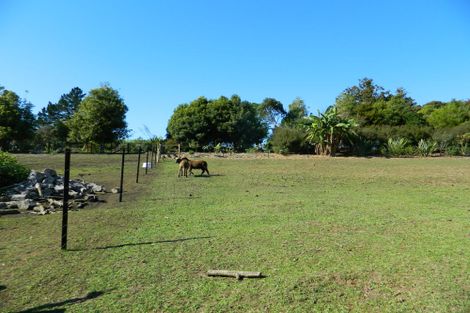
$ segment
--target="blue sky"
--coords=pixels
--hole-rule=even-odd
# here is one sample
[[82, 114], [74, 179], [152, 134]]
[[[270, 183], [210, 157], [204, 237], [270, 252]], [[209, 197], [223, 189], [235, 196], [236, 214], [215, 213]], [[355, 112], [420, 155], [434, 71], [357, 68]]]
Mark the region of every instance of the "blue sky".
[[313, 113], [334, 103], [336, 96], [346, 88], [356, 84], [360, 78], [369, 77], [390, 91], [403, 86], [420, 105], [432, 100], [470, 99], [470, 1], [463, 0], [431, 1], [408, 0], [380, 1], [307, 1], [294, 0], [288, 1], [262, 0], [136, 1], [98, 0], [88, 1], [43, 1], [0, 0], [0, 84], [33, 102], [36, 112], [50, 101], [54, 102], [76, 85], [86, 92], [106, 82], [119, 91], [129, 108], [127, 120], [134, 137], [145, 136], [142, 130], [145, 124], [155, 135], [164, 136], [167, 122], [176, 106], [202, 96], [213, 98], [237, 94], [244, 100], [260, 102], [267, 97], [278, 98], [286, 107], [297, 97], [301, 97]]

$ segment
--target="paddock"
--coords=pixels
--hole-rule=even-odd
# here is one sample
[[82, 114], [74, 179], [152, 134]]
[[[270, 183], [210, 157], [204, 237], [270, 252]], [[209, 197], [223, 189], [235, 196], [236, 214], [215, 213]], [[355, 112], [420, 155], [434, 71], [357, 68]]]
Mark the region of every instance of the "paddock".
[[[197, 176], [190, 179], [178, 179], [175, 174], [178, 166], [173, 160], [163, 161], [140, 185], [131, 201], [125, 194], [123, 203], [110, 202], [101, 207], [69, 212], [69, 251], [59, 250], [60, 214], [40, 216], [1, 217], [1, 242], [0, 303], [6, 312], [41, 308], [64, 309], [68, 312], [99, 311], [229, 311], [233, 312], [262, 311], [278, 312], [335, 311], [379, 312], [394, 311], [464, 312], [469, 306], [470, 250], [468, 243], [470, 190], [470, 164], [466, 158], [435, 158], [387, 159], [383, 158], [231, 159], [213, 157], [207, 161], [211, 164], [211, 176]], [[263, 272], [265, 278], [239, 281], [232, 278], [206, 276], [208, 269], [221, 269]]]

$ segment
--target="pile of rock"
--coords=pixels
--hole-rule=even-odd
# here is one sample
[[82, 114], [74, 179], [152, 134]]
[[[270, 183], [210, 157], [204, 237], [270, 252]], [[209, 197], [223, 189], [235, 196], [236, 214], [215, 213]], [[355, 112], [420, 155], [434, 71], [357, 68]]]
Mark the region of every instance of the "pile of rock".
[[[27, 180], [23, 182], [16, 184], [3, 191], [0, 196], [0, 214], [10, 214], [26, 212], [44, 215], [62, 209], [63, 203], [64, 181], [63, 176], [58, 176], [55, 170], [45, 168], [43, 172], [31, 171]], [[98, 194], [107, 192], [104, 187], [93, 183], [87, 183], [82, 180], [69, 180], [69, 208], [83, 208], [89, 202], [94, 202], [98, 201], [97, 193]]]

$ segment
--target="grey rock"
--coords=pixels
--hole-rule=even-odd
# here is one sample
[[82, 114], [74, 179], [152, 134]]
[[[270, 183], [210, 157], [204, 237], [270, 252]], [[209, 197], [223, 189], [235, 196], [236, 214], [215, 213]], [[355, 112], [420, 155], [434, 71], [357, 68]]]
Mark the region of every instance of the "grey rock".
[[118, 187], [114, 187], [116, 188], [112, 188], [111, 191], [113, 194], [116, 194], [120, 192], [120, 188]]
[[3, 209], [5, 210], [0, 210], [0, 215], [16, 214], [20, 214], [21, 212], [19, 210], [15, 209]]
[[10, 202], [5, 202], [5, 205], [6, 203], [8, 209], [16, 209], [18, 208], [18, 204], [17, 201], [8, 201]]
[[33, 170], [29, 173], [28, 180], [34, 184], [38, 182], [42, 182], [45, 176], [43, 173]]
[[98, 185], [94, 183], [90, 183], [89, 185], [88, 183], [88, 187], [91, 191], [96, 192], [102, 192], [104, 191], [102, 186]]
[[[56, 171], [52, 169], [45, 169], [43, 173], [36, 171], [31, 171], [26, 181], [14, 185], [7, 189], [0, 198], [0, 209], [3, 211], [8, 210], [12, 211], [29, 210], [36, 214], [46, 214], [62, 208], [63, 201], [57, 200], [57, 196], [62, 196], [64, 190], [63, 177], [57, 175]], [[94, 202], [99, 201], [96, 194], [105, 193], [106, 189], [102, 186], [94, 183], [87, 183], [83, 180], [71, 180], [69, 187], [69, 195], [72, 200], [69, 202], [70, 208], [82, 208], [90, 202]], [[113, 188], [112, 193], [119, 193], [119, 188]], [[43, 197], [48, 200], [41, 203], [37, 202]]]
[[24, 210], [28, 210], [33, 208], [37, 204], [34, 200], [28, 199], [26, 199], [22, 201], [17, 201], [17, 205], [19, 209]]
[[31, 190], [26, 190], [25, 193], [26, 199], [37, 199], [39, 196], [38, 192], [34, 189], [29, 189]]
[[83, 185], [83, 184], [75, 182], [70, 182], [69, 189], [72, 190], [76, 191], [77, 192], [82, 192], [82, 188], [83, 189], [87, 190], [86, 189]]
[[33, 211], [38, 214], [43, 215], [47, 214], [47, 210], [45, 209], [43, 205], [38, 205], [33, 208]]
[[76, 203], [76, 207], [79, 208], [83, 208], [88, 204], [85, 202], [79, 202], [81, 203]]
[[54, 186], [56, 182], [56, 177], [52, 176], [45, 176], [47, 177], [43, 180], [43, 184], [52, 185]]
[[43, 170], [44, 175], [47, 177], [57, 177], [57, 173], [56, 171], [52, 169], [47, 168]]
[[26, 199], [26, 194], [16, 194], [11, 196], [11, 201], [21, 201]]
[[49, 198], [48, 201], [49, 204], [54, 207], [61, 208], [63, 205], [63, 201], [53, 199]]
[[98, 197], [96, 195], [90, 194], [85, 196], [85, 200], [89, 201], [90, 202], [96, 202], [98, 201]]

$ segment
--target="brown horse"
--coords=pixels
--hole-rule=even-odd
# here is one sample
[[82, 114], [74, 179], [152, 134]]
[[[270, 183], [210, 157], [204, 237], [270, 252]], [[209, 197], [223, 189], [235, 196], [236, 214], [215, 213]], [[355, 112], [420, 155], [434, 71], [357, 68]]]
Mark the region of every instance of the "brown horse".
[[175, 161], [178, 163], [179, 163], [185, 160], [188, 162], [189, 162], [189, 174], [192, 175], [190, 174], [194, 175], [192, 171], [192, 169], [200, 169], [202, 170], [201, 175], [205, 173], [203, 172], [207, 172], [207, 175], [210, 176], [210, 174], [208, 170], [208, 165], [206, 161], [202, 160], [189, 160], [188, 158], [184, 157], [183, 158], [179, 158]]
[[188, 177], [189, 161], [189, 160], [185, 158], [183, 159], [179, 159], [179, 157], [176, 161], [179, 165], [178, 177], [179, 177], [183, 176]]

